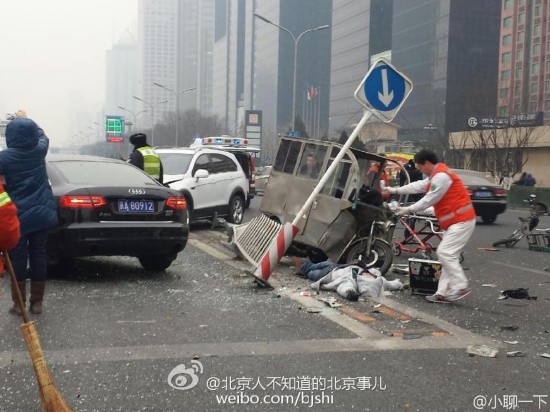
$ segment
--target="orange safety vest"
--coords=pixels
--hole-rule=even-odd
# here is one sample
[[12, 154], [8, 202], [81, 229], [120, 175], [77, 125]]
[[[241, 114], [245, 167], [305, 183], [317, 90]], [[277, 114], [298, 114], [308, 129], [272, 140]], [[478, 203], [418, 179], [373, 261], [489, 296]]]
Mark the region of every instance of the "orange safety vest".
[[469, 194], [462, 182], [456, 174], [450, 171], [448, 167], [442, 163], [438, 163], [435, 167], [430, 177], [430, 181], [427, 187], [427, 192], [429, 192], [431, 185], [431, 179], [438, 173], [446, 173], [452, 179], [452, 183], [448, 190], [441, 200], [434, 205], [435, 214], [442, 229], [445, 230], [449, 227], [454, 224], [471, 220], [476, 218], [476, 214]]
[[[16, 207], [12, 202], [7, 192], [6, 193], [0, 181], [0, 252], [4, 252], [13, 248], [19, 240], [20, 236], [20, 230]], [[3, 262], [3, 255], [0, 258], [0, 272], [4, 271]]]

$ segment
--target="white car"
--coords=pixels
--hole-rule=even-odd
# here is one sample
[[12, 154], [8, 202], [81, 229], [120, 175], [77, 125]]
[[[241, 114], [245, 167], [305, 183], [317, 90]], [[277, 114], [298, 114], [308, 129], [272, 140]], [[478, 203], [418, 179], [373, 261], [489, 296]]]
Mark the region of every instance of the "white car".
[[185, 197], [189, 214], [191, 220], [207, 219], [215, 216], [224, 217], [231, 223], [242, 224], [249, 185], [248, 178], [234, 155], [225, 151], [202, 147], [180, 148], [155, 148], [163, 164], [164, 181], [169, 187], [178, 191]]

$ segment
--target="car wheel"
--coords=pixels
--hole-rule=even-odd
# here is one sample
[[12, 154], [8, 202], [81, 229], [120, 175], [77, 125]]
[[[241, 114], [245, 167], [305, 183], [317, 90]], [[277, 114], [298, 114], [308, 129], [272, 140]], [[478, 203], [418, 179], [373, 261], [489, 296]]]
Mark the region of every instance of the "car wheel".
[[143, 256], [139, 257], [139, 260], [144, 269], [152, 271], [162, 271], [168, 268], [174, 260], [176, 256], [172, 254], [165, 254], [161, 255], [153, 255]]
[[241, 224], [244, 216], [244, 201], [242, 196], [237, 194], [232, 196], [229, 203], [229, 207], [228, 222], [235, 224]]
[[497, 218], [497, 215], [483, 215], [482, 218], [483, 222], [487, 224], [491, 224], [495, 222]]
[[402, 252], [401, 248], [399, 244], [400, 243], [394, 243], [392, 246], [392, 250], [395, 256], [400, 256]]

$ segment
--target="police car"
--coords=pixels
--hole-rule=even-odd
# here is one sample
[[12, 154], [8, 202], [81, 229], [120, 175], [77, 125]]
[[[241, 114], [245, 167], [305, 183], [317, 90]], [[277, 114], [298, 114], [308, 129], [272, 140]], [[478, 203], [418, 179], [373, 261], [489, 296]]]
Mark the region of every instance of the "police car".
[[159, 147], [154, 149], [162, 160], [164, 175], [164, 181], [169, 187], [178, 191], [185, 197], [189, 214], [191, 220], [209, 219], [217, 216], [226, 217], [229, 222], [237, 224], [242, 223], [247, 202], [249, 202], [250, 182], [236, 155], [229, 151], [212, 147], [211, 145], [196, 142], [189, 147]]
[[259, 156], [260, 150], [259, 148], [250, 146], [248, 140], [236, 137], [232, 137], [227, 135], [221, 135], [223, 136], [199, 138], [194, 140], [193, 145], [207, 147], [227, 151], [234, 154], [239, 162], [249, 181], [248, 195], [246, 205], [247, 209], [250, 205], [250, 201], [256, 196], [255, 178], [256, 176], [255, 157]]

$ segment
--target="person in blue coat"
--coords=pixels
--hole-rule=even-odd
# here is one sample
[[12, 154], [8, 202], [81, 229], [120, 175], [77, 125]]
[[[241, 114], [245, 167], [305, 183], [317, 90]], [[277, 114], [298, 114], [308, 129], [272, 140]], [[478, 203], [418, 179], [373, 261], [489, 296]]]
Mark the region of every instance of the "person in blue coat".
[[[47, 259], [46, 250], [48, 234], [48, 230], [55, 226], [58, 222], [56, 205], [46, 171], [45, 157], [49, 146], [49, 140], [39, 126], [31, 119], [24, 117], [18, 117], [7, 124], [5, 133], [7, 149], [0, 152], [0, 173], [4, 178], [6, 190], [17, 208], [21, 235], [19, 242], [9, 253], [22, 295], [26, 299], [26, 277], [30, 278], [30, 312], [36, 314], [41, 314], [47, 275]], [[12, 314], [21, 315], [21, 311], [16, 303], [16, 293], [12, 284], [12, 299], [15, 305], [8, 311]]]

